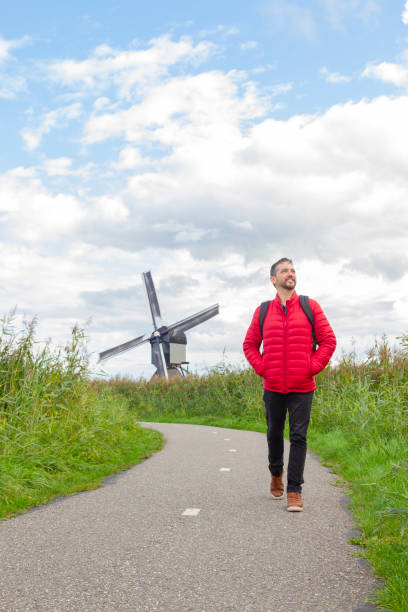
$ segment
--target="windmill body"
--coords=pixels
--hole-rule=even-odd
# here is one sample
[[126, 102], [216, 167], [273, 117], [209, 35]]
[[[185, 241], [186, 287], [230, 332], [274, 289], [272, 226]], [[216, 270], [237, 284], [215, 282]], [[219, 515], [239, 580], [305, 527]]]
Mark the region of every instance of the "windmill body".
[[158, 326], [161, 321], [161, 314], [156, 292], [150, 270], [142, 274], [146, 290], [152, 318], [154, 330], [151, 334], [144, 334], [122, 344], [102, 352], [99, 355], [100, 361], [104, 360], [148, 342], [151, 344], [151, 362], [156, 368], [155, 376], [169, 378], [184, 375], [186, 371], [186, 352], [187, 340], [185, 332], [211, 318], [219, 313], [219, 305], [215, 304], [197, 313], [168, 326], [162, 325]]

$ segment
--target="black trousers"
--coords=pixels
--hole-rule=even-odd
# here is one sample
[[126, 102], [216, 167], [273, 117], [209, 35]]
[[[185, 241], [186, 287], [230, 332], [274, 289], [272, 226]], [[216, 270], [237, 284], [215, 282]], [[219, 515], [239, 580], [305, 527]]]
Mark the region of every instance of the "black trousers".
[[264, 390], [264, 397], [266, 415], [269, 469], [273, 476], [278, 476], [283, 473], [284, 455], [284, 439], [283, 435], [287, 411], [289, 415], [290, 449], [287, 476], [287, 492], [302, 492], [303, 474], [306, 456], [307, 442], [307, 432], [310, 420], [310, 416], [313, 397], [313, 391], [306, 393], [281, 393]]

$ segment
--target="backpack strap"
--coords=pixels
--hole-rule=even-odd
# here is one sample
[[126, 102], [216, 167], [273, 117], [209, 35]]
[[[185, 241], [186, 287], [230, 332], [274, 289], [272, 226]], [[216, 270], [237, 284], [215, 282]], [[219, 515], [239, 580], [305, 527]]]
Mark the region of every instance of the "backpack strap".
[[313, 350], [315, 353], [317, 346], [317, 341], [315, 333], [315, 322], [313, 313], [310, 306], [309, 297], [304, 295], [300, 295], [299, 298], [300, 304], [312, 327], [313, 346]]
[[260, 326], [261, 336], [263, 339], [263, 327], [265, 319], [270, 302], [270, 300], [268, 301], [262, 302], [260, 306], [259, 324]]

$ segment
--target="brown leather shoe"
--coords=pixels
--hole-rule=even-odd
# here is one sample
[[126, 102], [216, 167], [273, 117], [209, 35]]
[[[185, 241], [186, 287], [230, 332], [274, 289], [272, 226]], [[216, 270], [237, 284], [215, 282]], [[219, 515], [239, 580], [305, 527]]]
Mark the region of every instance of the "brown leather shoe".
[[292, 512], [299, 512], [303, 511], [303, 505], [301, 493], [295, 492], [288, 492], [287, 495], [287, 511]]
[[271, 476], [270, 492], [272, 495], [274, 500], [275, 499], [282, 499], [284, 495], [284, 487], [282, 478], [282, 474], [279, 476]]

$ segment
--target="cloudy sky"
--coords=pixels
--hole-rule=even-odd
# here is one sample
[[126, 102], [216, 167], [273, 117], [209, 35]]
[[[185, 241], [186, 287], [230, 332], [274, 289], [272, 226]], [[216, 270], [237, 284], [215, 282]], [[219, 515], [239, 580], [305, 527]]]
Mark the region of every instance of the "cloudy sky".
[[[2, 315], [17, 305], [18, 318], [39, 316], [38, 337], [64, 343], [75, 321], [86, 327], [91, 352], [96, 353], [151, 330], [141, 272], [152, 270], [165, 322], [171, 323], [219, 301], [222, 314], [188, 333], [188, 357], [194, 370], [214, 365], [225, 355], [230, 362], [242, 362], [241, 343], [255, 306], [273, 295], [268, 276], [270, 263], [283, 256], [293, 256], [298, 274], [298, 290], [320, 301], [338, 336], [340, 350], [349, 348], [353, 339], [361, 352], [383, 333], [393, 337], [408, 331], [408, 0], [391, 0], [237, 0], [199, 1], [75, 0], [65, 3], [21, 1], [10, 5], [0, 24], [0, 104], [1, 110], [0, 185], [1, 254], [0, 283]], [[148, 347], [108, 361], [104, 369], [109, 374], [150, 375]]]

